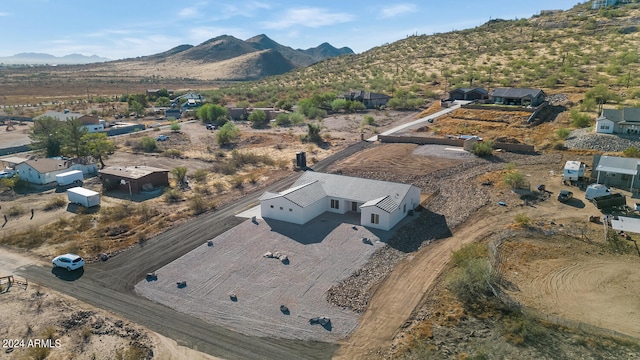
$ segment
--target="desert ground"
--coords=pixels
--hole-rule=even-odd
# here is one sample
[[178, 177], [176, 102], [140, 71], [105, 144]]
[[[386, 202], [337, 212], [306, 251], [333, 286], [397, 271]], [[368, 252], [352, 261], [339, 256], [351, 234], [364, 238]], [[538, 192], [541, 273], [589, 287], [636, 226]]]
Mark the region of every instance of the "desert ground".
[[[401, 347], [407, 340], [422, 310], [428, 313], [428, 304], [439, 301], [430, 297], [441, 273], [447, 268], [451, 252], [470, 242], [483, 241], [499, 232], [514, 226], [514, 215], [523, 213], [532, 219], [531, 229], [545, 229], [556, 234], [552, 241], [534, 231], [518, 233], [517, 238], [503, 242], [505, 276], [518, 286], [512, 294], [514, 299], [555, 319], [566, 319], [636, 338], [640, 335], [640, 331], [631, 319], [640, 311], [636, 301], [638, 291], [631, 286], [640, 274], [636, 256], [610, 254], [603, 250], [602, 225], [587, 222], [587, 216], [599, 213], [577, 188], [572, 188], [577, 198], [569, 204], [559, 203], [554, 197], [563, 187], [559, 175], [565, 161], [578, 159], [590, 164], [590, 157], [568, 152], [558, 152], [545, 155], [518, 155], [500, 153], [490, 160], [478, 159], [444, 147], [403, 144], [375, 144], [370, 148], [335, 164], [328, 171], [392, 181], [411, 182], [421, 187], [424, 194], [438, 193], [426, 207], [430, 212], [444, 216], [452, 236], [425, 242], [415, 251], [397, 253], [398, 264], [387, 274], [382, 272], [384, 281], [365, 291], [368, 305], [362, 315], [349, 311], [351, 319], [338, 336], [319, 332], [319, 339], [338, 342], [342, 345], [336, 357], [346, 359], [384, 357], [390, 346]], [[152, 166], [175, 166], [182, 163], [191, 169], [208, 168], [212, 136], [196, 123], [184, 123], [181, 135], [172, 135], [166, 129], [151, 134], [168, 133], [172, 138], [164, 146], [185, 146], [184, 157], [176, 159], [118, 151], [106, 164], [120, 165], [134, 158]], [[53, 189], [40, 194], [22, 194], [3, 202], [2, 211], [12, 202], [27, 203], [36, 210], [33, 220], [26, 215], [11, 219], [2, 231], [6, 233], [44, 224], [62, 216], [75, 216], [66, 209], [44, 212], [38, 206], [45, 203], [47, 196], [58, 196]], [[336, 149], [359, 140], [354, 132], [360, 122], [351, 115], [324, 119], [323, 124], [331, 134], [332, 150], [314, 148], [316, 159], [324, 158]], [[513, 163], [526, 177], [531, 186], [545, 184], [550, 194], [546, 199], [527, 203], [500, 181], [507, 163]], [[167, 300], [176, 292], [174, 279], [163, 276], [189, 265], [188, 261], [203, 262], [197, 258], [210, 251], [229, 246], [226, 239], [215, 240], [212, 249], [204, 245], [187, 258], [159, 270], [159, 281], [138, 284], [141, 293], [154, 286], [163, 287]], [[309, 151], [308, 146], [293, 142], [283, 150], [276, 147], [276, 136], [243, 128], [248, 135], [242, 137], [243, 144], [257, 152], [268, 152], [289, 160], [296, 151]], [[244, 295], [223, 281], [216, 282], [215, 274], [232, 274], [213, 267], [210, 281], [196, 285], [194, 291], [210, 292], [220, 286], [215, 295], [223, 306], [241, 305]], [[415, 114], [399, 113], [393, 121], [383, 122], [387, 115], [379, 114], [380, 130], [410, 120]], [[286, 271], [286, 267], [261, 258], [263, 251], [271, 251], [271, 247], [255, 250], [254, 261]], [[39, 261], [46, 262], [59, 248], [46, 246], [36, 251]], [[105, 206], [128, 201], [127, 196], [103, 196]], [[24, 298], [15, 298], [1, 311], [6, 315], [5, 309], [25, 307]], [[238, 304], [230, 304], [227, 293], [232, 290], [238, 292]], [[350, 266], [333, 279], [349, 278]], [[301, 326], [309, 313], [291, 320]], [[149, 201], [155, 207], [165, 207], [160, 198]], [[11, 294], [22, 290], [15, 288], [0, 296], [3, 301]], [[229, 327], [240, 326], [237, 320], [229, 319]], [[121, 149], [128, 149], [124, 138], [119, 138]], [[292, 140], [297, 135], [295, 130], [282, 130], [280, 135], [293, 131]], [[360, 258], [353, 265], [358, 268], [366, 258]], [[398, 251], [388, 245], [378, 250]], [[272, 316], [279, 316], [276, 303]], [[184, 290], [191, 291], [193, 279]], [[260, 191], [256, 186], [243, 191]], [[523, 246], [531, 250], [527, 252], [518, 251]], [[99, 186], [88, 179], [88, 186]], [[503, 200], [508, 206], [496, 205]], [[169, 212], [178, 209], [171, 204]], [[489, 179], [493, 185], [483, 186]], [[411, 231], [411, 225], [402, 231]], [[274, 303], [282, 299], [275, 296]], [[352, 321], [359, 317], [358, 325]], [[20, 335], [23, 330], [14, 330]]]

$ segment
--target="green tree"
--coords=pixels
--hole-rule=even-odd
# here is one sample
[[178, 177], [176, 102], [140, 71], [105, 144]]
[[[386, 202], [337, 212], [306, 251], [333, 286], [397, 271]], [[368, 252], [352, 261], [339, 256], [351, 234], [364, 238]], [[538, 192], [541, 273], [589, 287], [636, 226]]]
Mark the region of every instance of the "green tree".
[[144, 108], [148, 107], [149, 106], [148, 101], [148, 97], [144, 94], [129, 94], [127, 98], [127, 103], [128, 101], [130, 108], [133, 102], [138, 102]]
[[29, 134], [31, 141], [30, 147], [35, 150], [44, 152], [46, 157], [60, 156], [64, 137], [63, 131], [64, 123], [53, 117], [43, 117], [34, 121], [34, 125]]
[[206, 104], [197, 109], [196, 115], [202, 122], [207, 123], [215, 123], [220, 126], [227, 122], [228, 118], [228, 112], [226, 108], [222, 106], [215, 104]]
[[571, 111], [571, 123], [574, 127], [583, 128], [587, 127], [591, 124], [591, 120], [588, 115], [580, 112], [575, 109]]
[[157, 151], [157, 144], [155, 139], [151, 137], [145, 137], [141, 139], [140, 144], [140, 148], [145, 152], [153, 152]]
[[525, 183], [525, 177], [523, 174], [518, 171], [512, 171], [505, 174], [503, 179], [505, 183], [515, 189], [523, 187]]
[[291, 114], [290, 114], [289, 118], [292, 124], [297, 125], [302, 124], [305, 120], [305, 118], [303, 114], [299, 112], [295, 112]]
[[351, 112], [358, 112], [363, 111], [367, 108], [366, 107], [363, 102], [357, 101], [350, 101], [348, 104], [348, 111]]
[[322, 142], [322, 138], [320, 134], [321, 130], [321, 128], [319, 124], [313, 124], [309, 123], [308, 125], [307, 123], [308, 129], [307, 134], [304, 139], [304, 140], [308, 142], [312, 142], [317, 144], [321, 144]]
[[290, 116], [289, 114], [281, 113], [280, 115], [279, 113], [275, 120], [276, 125], [281, 126], [289, 126], [291, 123]]
[[337, 112], [343, 111], [348, 109], [348, 103], [346, 99], [339, 98], [332, 101], [331, 106], [332, 111]]
[[266, 112], [262, 110], [256, 110], [252, 111], [248, 118], [248, 120], [252, 123], [252, 127], [255, 128], [261, 128], [266, 127], [269, 123]]
[[181, 124], [177, 122], [172, 122], [170, 127], [171, 131], [175, 133], [180, 132], [181, 128]]
[[228, 122], [222, 126], [216, 135], [216, 140], [220, 146], [226, 146], [230, 144], [237, 139], [240, 133], [239, 129], [231, 122]]
[[134, 100], [129, 102], [129, 112], [132, 112], [136, 114], [136, 116], [139, 116], [143, 114], [144, 112], [144, 106], [140, 103]]
[[493, 142], [489, 140], [485, 140], [487, 141], [477, 142], [474, 144], [471, 152], [475, 155], [481, 157], [489, 156], [493, 154]]
[[556, 130], [555, 135], [560, 139], [565, 139], [570, 135], [570, 131], [568, 129], [564, 128], [559, 128], [561, 129]]
[[67, 120], [63, 129], [63, 152], [66, 154], [71, 154], [78, 158], [88, 154], [88, 146], [83, 137], [87, 134], [87, 130], [77, 118], [73, 118], [68, 120]]
[[179, 186], [185, 185], [186, 181], [187, 167], [180, 166], [175, 168], [171, 170], [172, 175], [174, 176]]
[[104, 160], [107, 160], [110, 154], [112, 154], [115, 150], [115, 144], [111, 141], [110, 141], [105, 133], [88, 133], [83, 136], [83, 141], [88, 144], [89, 154], [95, 159], [100, 162], [102, 168], [106, 167], [105, 166]]
[[159, 97], [155, 102], [155, 106], [164, 107], [166, 107], [170, 106], [171, 102], [171, 100], [167, 97], [162, 96], [164, 97]]

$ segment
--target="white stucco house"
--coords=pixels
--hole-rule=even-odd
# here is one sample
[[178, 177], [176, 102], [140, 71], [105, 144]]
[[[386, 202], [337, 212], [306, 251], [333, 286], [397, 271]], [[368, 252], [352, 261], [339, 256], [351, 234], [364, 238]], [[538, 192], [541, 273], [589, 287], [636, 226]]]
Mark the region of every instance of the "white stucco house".
[[261, 217], [289, 222], [302, 225], [327, 211], [342, 214], [349, 212], [355, 212], [360, 214], [360, 225], [383, 230], [390, 230], [412, 210], [420, 204], [420, 189], [413, 185], [404, 184], [307, 171], [288, 189], [279, 193], [267, 192], [260, 197]]
[[25, 161], [16, 165], [15, 169], [21, 180], [24, 180], [30, 183], [42, 185], [56, 182], [56, 175], [72, 170], [79, 170], [86, 174], [94, 173], [97, 172], [97, 164], [81, 164], [68, 160], [52, 158], [40, 158]]

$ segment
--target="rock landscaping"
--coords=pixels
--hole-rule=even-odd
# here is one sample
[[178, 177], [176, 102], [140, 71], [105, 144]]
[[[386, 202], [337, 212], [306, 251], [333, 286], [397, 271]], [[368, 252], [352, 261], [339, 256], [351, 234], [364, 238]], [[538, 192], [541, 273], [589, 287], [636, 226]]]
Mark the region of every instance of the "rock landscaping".
[[632, 146], [640, 149], [640, 137], [635, 136], [636, 139], [629, 137], [605, 134], [599, 134], [592, 132], [590, 132], [586, 129], [578, 129], [572, 131], [570, 135], [565, 142], [565, 146], [570, 149], [589, 149], [604, 152], [620, 152]]

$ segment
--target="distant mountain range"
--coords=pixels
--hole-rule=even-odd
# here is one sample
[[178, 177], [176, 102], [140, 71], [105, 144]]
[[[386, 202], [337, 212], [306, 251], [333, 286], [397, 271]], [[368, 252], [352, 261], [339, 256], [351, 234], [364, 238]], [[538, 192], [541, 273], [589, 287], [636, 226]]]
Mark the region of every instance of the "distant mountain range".
[[[354, 53], [350, 48], [346, 47], [338, 49], [325, 42], [317, 47], [306, 49], [294, 49], [280, 44], [262, 34], [246, 40], [241, 40], [229, 35], [223, 35], [206, 41], [196, 46], [188, 45], [181, 45], [161, 53], [145, 56], [104, 63], [105, 66], [115, 65], [123, 68], [118, 71], [123, 71], [130, 75], [142, 75], [146, 69], [155, 69], [162, 77], [174, 77], [216, 80], [253, 80], [269, 76], [282, 74], [299, 67], [305, 67], [327, 58]], [[128, 66], [118, 66], [125, 63]]]
[[37, 64], [48, 65], [66, 65], [85, 64], [111, 61], [109, 59], [95, 55], [87, 56], [80, 54], [72, 54], [59, 57], [44, 53], [20, 53], [15, 55], [6, 57], [0, 57], [0, 64], [5, 64], [14, 65], [18, 64], [33, 65]]
[[307, 49], [295, 49], [279, 44], [263, 34], [246, 40], [241, 40], [229, 35], [223, 35], [206, 41], [196, 46], [190, 45], [181, 45], [160, 53], [151, 55], [112, 61], [95, 55], [87, 56], [76, 54], [60, 57], [39, 53], [23, 53], [8, 57], [0, 57], [0, 64], [29, 64], [68, 65], [75, 64], [73, 72], [94, 71], [103, 71], [124, 76], [137, 76], [144, 77], [155, 76], [163, 78], [186, 78], [206, 80], [255, 80], [269, 76], [282, 74], [300, 67], [305, 67], [331, 57], [354, 53], [348, 46], [338, 49], [325, 42], [316, 47]]

